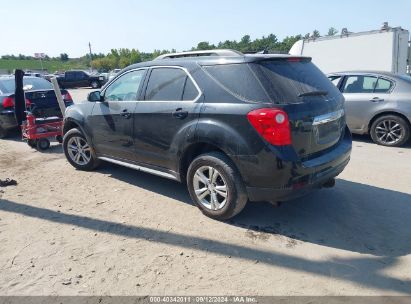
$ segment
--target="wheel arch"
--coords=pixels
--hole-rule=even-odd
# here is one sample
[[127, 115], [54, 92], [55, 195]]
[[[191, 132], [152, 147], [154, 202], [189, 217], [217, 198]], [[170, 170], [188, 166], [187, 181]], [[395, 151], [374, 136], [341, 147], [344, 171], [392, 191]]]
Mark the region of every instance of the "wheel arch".
[[373, 116], [368, 125], [367, 133], [371, 134], [370, 133], [371, 127], [374, 122], [379, 118], [383, 116], [389, 115], [393, 115], [398, 116], [405, 120], [411, 128], [411, 123], [407, 116], [401, 113], [394, 111], [385, 111], [383, 112], [377, 113], [377, 114]]
[[200, 155], [211, 152], [219, 152], [228, 157], [232, 162], [238, 171], [239, 172], [238, 168], [233, 160], [232, 156], [214, 143], [205, 141], [200, 141], [202, 142], [197, 142], [190, 145], [182, 152], [179, 163], [178, 172], [180, 177], [180, 181], [184, 182], [186, 178], [186, 174], [189, 166], [192, 161], [193, 160]]
[[86, 138], [89, 144], [92, 145], [93, 145], [93, 143], [91, 138], [89, 135], [85, 130], [81, 123], [74, 119], [70, 117], [69, 117], [65, 119], [63, 127], [63, 136], [70, 130], [75, 128], [79, 129]]

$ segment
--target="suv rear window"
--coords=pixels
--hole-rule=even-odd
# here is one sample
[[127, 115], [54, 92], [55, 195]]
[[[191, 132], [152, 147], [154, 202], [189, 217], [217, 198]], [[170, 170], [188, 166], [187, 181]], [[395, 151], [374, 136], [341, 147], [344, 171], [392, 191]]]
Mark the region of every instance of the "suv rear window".
[[273, 60], [263, 61], [257, 63], [208, 66], [204, 67], [207, 73], [225, 89], [234, 96], [245, 101], [262, 102], [270, 101], [279, 104], [283, 104], [301, 102], [300, 94], [315, 91], [326, 91], [332, 95], [338, 94], [338, 90], [318, 68], [308, 59], [304, 59], [300, 61], [289, 61], [285, 59], [277, 59]]

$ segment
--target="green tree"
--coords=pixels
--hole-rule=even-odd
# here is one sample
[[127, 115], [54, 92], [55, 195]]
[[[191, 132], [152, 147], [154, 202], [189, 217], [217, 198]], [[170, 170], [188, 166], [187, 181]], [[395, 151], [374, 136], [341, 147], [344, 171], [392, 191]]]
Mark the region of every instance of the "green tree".
[[206, 41], [203, 41], [198, 43], [197, 47], [191, 49], [194, 50], [208, 50], [217, 48], [213, 45]]
[[337, 34], [338, 32], [338, 30], [333, 27], [332, 27], [330, 28], [329, 29], [327, 35], [328, 36], [333, 36]]
[[318, 30], [314, 30], [312, 34], [313, 39], [314, 38], [318, 38], [322, 36], [321, 35], [319, 31]]
[[64, 62], [68, 61], [69, 57], [68, 54], [64, 53], [61, 53], [60, 55], [60, 59], [63, 63]]

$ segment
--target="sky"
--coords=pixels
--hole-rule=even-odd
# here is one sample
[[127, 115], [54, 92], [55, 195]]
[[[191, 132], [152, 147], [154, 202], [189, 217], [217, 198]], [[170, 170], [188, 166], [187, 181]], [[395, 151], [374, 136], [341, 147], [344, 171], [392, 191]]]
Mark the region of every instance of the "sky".
[[0, 0], [1, 31], [0, 40], [0, 55], [13, 54], [33, 55], [35, 53], [45, 53], [51, 56], [57, 56], [61, 53], [66, 53], [72, 58], [82, 56], [88, 53], [88, 43], [91, 42], [93, 53], [107, 53], [113, 48], [135, 48], [148, 53], [156, 49], [175, 49], [179, 51], [187, 50], [204, 40], [214, 44], [226, 40], [240, 40], [246, 33], [253, 39], [272, 33], [281, 39], [287, 36], [312, 32], [315, 28], [325, 35], [331, 26], [339, 30], [345, 27], [350, 31], [355, 32], [379, 29], [385, 20], [392, 26], [400, 26], [411, 31], [411, 0], [294, 0], [290, 1], [266, 0], [209, 0], [205, 1], [185, 0], [47, 0], [30, 1], [26, 0]]

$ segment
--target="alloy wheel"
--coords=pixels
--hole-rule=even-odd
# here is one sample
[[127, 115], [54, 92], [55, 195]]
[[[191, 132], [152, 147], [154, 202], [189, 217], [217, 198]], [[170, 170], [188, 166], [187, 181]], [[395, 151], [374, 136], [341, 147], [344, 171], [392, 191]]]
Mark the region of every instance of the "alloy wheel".
[[404, 135], [404, 130], [403, 126], [396, 121], [394, 120], [384, 120], [377, 124], [375, 131], [378, 139], [381, 143], [388, 145], [392, 145], [396, 143], [401, 140]]
[[85, 139], [81, 137], [76, 136], [72, 136], [68, 141], [67, 146], [67, 150], [70, 157], [72, 161], [81, 166], [87, 165], [90, 162], [91, 158], [91, 149], [89, 145]]
[[197, 198], [202, 205], [208, 209], [216, 211], [222, 209], [226, 205], [227, 199], [229, 194], [227, 184], [224, 178], [220, 172], [216, 169], [210, 166], [203, 166], [197, 169], [193, 177], [193, 184], [195, 193]]

